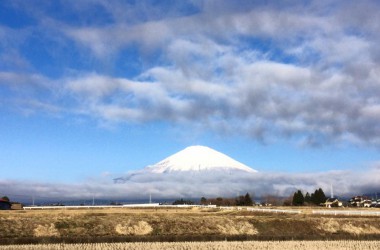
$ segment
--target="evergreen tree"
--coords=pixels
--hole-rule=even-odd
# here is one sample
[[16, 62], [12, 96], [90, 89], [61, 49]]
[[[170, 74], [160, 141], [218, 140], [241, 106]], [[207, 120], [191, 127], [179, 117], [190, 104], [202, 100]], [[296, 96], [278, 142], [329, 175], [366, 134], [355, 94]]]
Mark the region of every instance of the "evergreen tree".
[[315, 192], [311, 194], [310, 201], [311, 203], [316, 204]]
[[299, 193], [295, 192], [292, 199], [292, 205], [296, 205], [297, 203], [298, 198], [298, 194]]
[[316, 198], [316, 204], [318, 205], [322, 203], [326, 202], [326, 197], [324, 192], [320, 187], [317, 191], [316, 189], [315, 200]]
[[235, 203], [238, 206], [252, 206], [253, 204], [253, 202], [251, 196], [250, 197], [249, 193], [245, 193], [247, 194], [244, 196], [242, 195], [236, 198]]
[[307, 192], [304, 198], [304, 202], [306, 203], [310, 203], [311, 201], [311, 197], [309, 193]]
[[311, 196], [311, 199], [310, 199], [312, 203], [314, 203], [316, 205], [320, 205], [320, 204], [325, 202], [326, 201], [326, 197], [324, 191], [320, 188], [316, 190], [315, 191]]
[[200, 204], [205, 205], [207, 203], [207, 199], [204, 197], [203, 196], [200, 200]]
[[248, 206], [252, 206], [253, 204], [253, 202], [249, 194], [250, 193], [246, 193], [245, 197], [244, 198], [244, 202], [245, 204], [243, 205]]
[[298, 191], [294, 193], [293, 198], [292, 204], [296, 206], [300, 206], [304, 204], [304, 197], [301, 191], [302, 190], [298, 190]]

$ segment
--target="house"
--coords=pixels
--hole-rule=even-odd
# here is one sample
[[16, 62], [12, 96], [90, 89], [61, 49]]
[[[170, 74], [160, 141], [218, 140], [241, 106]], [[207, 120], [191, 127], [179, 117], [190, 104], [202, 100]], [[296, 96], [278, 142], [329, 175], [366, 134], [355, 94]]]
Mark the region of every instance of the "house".
[[361, 207], [370, 207], [371, 203], [372, 203], [371, 199], [366, 196], [355, 196], [350, 199], [349, 202], [352, 206]]
[[336, 198], [328, 198], [324, 204], [322, 204], [329, 208], [334, 207], [342, 207], [342, 202], [341, 202]]
[[14, 210], [22, 210], [23, 208], [23, 204], [16, 202], [12, 202], [11, 205], [11, 209]]
[[370, 200], [364, 200], [363, 205], [363, 207], [369, 207], [367, 208], [371, 207], [372, 203], [372, 201]]
[[10, 210], [11, 208], [11, 203], [9, 201], [2, 199], [0, 199], [0, 210]]

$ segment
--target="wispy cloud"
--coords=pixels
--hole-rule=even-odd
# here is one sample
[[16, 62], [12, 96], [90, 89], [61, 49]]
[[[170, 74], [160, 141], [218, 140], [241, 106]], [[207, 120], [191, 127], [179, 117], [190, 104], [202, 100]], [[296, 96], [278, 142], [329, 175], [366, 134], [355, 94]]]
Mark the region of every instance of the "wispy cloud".
[[[12, 89], [14, 98], [26, 97], [37, 100], [40, 104], [33, 107], [45, 107], [44, 103], [75, 115], [79, 114], [97, 119], [101, 122], [147, 122], [162, 121], [176, 125], [195, 126], [220, 133], [240, 134], [266, 143], [282, 138], [296, 138], [302, 145], [319, 146], [329, 143], [349, 142], [358, 145], [369, 145], [378, 147], [380, 143], [379, 113], [380, 77], [379, 22], [379, 5], [374, 1], [364, 1], [358, 4], [353, 1], [338, 2], [324, 1], [286, 4], [250, 4], [242, 1], [232, 7], [228, 1], [224, 4], [214, 1], [197, 1], [170, 8], [144, 3], [133, 5], [121, 2], [92, 1], [89, 7], [69, 1], [64, 10], [72, 12], [77, 22], [69, 22], [48, 13], [49, 5], [45, 5], [38, 11], [30, 11], [30, 15], [40, 21], [34, 26], [24, 28], [22, 37], [13, 35], [18, 29], [0, 27], [1, 47], [14, 47], [10, 41], [15, 40], [19, 43], [39, 34], [43, 40], [51, 35], [50, 42], [65, 48], [74, 47], [76, 52], [97, 62], [112, 60], [119, 55], [122, 59], [114, 60], [114, 64], [121, 62], [126, 49], [133, 49], [141, 58], [150, 53], [158, 58], [146, 64], [131, 77], [104, 72], [101, 66], [97, 69], [89, 70], [68, 65], [58, 77], [46, 77], [43, 73], [25, 72], [19, 76], [17, 63], [12, 64], [14, 68], [3, 69], [0, 75], [0, 87], [7, 90]], [[103, 23], [96, 22], [88, 16], [88, 8], [102, 16]], [[25, 87], [14, 85], [20, 81], [27, 83], [28, 88], [36, 90], [25, 93]], [[41, 98], [41, 85], [44, 85], [44, 98]], [[32, 64], [20, 55], [25, 64]], [[4, 55], [0, 60], [7, 60]]]

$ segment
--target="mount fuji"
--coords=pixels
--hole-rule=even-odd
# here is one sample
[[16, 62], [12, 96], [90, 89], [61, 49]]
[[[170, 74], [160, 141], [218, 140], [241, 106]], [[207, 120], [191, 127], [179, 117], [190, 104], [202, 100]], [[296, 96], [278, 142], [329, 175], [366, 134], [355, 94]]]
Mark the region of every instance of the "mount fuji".
[[237, 161], [226, 155], [208, 147], [204, 146], [190, 146], [174, 154], [151, 166], [147, 166], [144, 170], [152, 173], [167, 173], [191, 171], [200, 171], [198, 172], [207, 171], [221, 170], [230, 171], [241, 171], [251, 173], [255, 173], [257, 171]]
[[129, 172], [126, 176], [113, 179], [115, 183], [125, 183], [129, 181], [141, 183], [154, 182], [170, 182], [175, 180], [179, 180], [183, 186], [186, 182], [192, 182], [196, 178], [205, 182], [212, 183], [217, 183], [223, 180], [238, 180], [243, 177], [243, 178], [252, 177], [257, 171], [239, 162], [224, 154], [205, 146], [190, 146], [154, 164], [137, 171]]
[[[138, 170], [131, 171], [120, 177], [113, 179], [115, 185], [111, 185], [114, 191], [122, 190], [122, 195], [130, 198], [134, 198], [138, 199], [152, 195], [156, 199], [167, 199], [187, 197], [197, 198], [202, 197], [235, 197], [248, 192], [251, 195], [262, 195], [275, 194], [278, 196], [287, 196], [302, 187], [311, 190], [320, 187], [328, 189], [333, 182], [346, 193], [357, 188], [347, 183], [347, 179], [352, 180], [359, 177], [353, 175], [354, 172], [348, 172], [340, 171], [320, 173], [282, 173], [257, 171], [240, 162], [235, 160], [228, 156], [211, 148], [203, 146], [190, 146], [154, 164]], [[371, 186], [378, 187], [378, 178], [373, 178], [380, 176], [380, 168], [378, 168], [359, 178], [363, 182], [370, 180]], [[108, 181], [104, 186], [109, 187]], [[359, 190], [366, 190], [366, 188], [362, 188]]]

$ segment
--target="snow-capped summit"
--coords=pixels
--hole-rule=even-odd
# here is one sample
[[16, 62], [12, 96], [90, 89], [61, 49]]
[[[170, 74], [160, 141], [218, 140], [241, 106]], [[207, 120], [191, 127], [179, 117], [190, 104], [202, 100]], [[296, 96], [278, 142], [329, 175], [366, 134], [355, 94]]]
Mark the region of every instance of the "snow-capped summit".
[[242, 171], [252, 173], [258, 172], [257, 171], [237, 161], [226, 155], [208, 147], [202, 146], [190, 146], [176, 153], [153, 165], [147, 167], [143, 169], [153, 173], [168, 173], [180, 171], [206, 171], [219, 170], [238, 171]]

